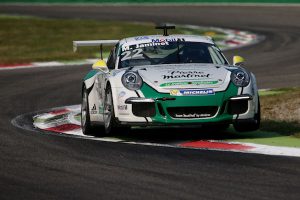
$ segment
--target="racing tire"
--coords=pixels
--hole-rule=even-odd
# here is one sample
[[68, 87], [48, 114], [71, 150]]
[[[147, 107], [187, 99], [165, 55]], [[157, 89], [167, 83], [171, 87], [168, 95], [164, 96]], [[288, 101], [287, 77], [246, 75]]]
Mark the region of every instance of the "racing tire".
[[85, 86], [84, 85], [82, 92], [82, 96], [81, 113], [81, 125], [82, 131], [84, 135], [95, 136], [102, 136], [104, 132], [103, 127], [100, 127], [92, 124], [90, 120], [89, 106], [88, 97], [88, 92]]
[[259, 96], [258, 98], [258, 110], [256, 114], [255, 114], [253, 119], [245, 122], [240, 121], [233, 123], [233, 125], [236, 131], [241, 132], [246, 132], [255, 131], [259, 129], [260, 125], [261, 118], [260, 103]]
[[105, 91], [104, 106], [104, 112], [103, 116], [104, 122], [104, 127], [106, 135], [117, 134], [127, 132], [129, 131], [130, 127], [123, 127], [119, 126], [115, 117], [114, 106], [112, 95], [112, 91], [110, 86], [108, 85]]
[[84, 86], [82, 91], [82, 95], [81, 112], [81, 125], [82, 131], [84, 135], [92, 135], [93, 129], [93, 128], [90, 121], [89, 105], [88, 100], [88, 91], [87, 91], [85, 86]]

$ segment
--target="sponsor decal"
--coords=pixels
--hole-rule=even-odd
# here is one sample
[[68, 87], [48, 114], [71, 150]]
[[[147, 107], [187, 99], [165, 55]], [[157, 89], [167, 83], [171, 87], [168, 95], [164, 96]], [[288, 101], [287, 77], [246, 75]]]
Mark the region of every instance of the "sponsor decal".
[[170, 42], [185, 41], [185, 39], [183, 38], [155, 38], [157, 39], [152, 39], [152, 43], [159, 43]]
[[175, 89], [174, 90], [170, 90], [170, 95], [175, 96], [179, 96], [180, 95], [180, 91]]
[[162, 41], [164, 42], [156, 42], [146, 43], [136, 44], [135, 48], [152, 47], [153, 46], [162, 46], [169, 45], [169, 42]]
[[164, 87], [177, 86], [194, 85], [211, 85], [216, 84], [219, 82], [217, 81], [192, 81], [190, 82], [172, 82], [160, 84], [160, 87]]
[[121, 72], [121, 70], [115, 70], [111, 72], [110, 71], [111, 76], [116, 76], [117, 74]]
[[210, 78], [211, 74], [206, 73], [199, 71], [169, 71], [168, 74], [166, 74], [162, 75], [163, 79], [168, 79], [166, 80], [174, 79], [191, 78]]
[[124, 110], [122, 111], [127, 110], [127, 105], [118, 105], [118, 110]]
[[119, 99], [125, 96], [126, 94], [126, 92], [125, 91], [121, 91], [118, 96]]
[[201, 89], [185, 90], [179, 90], [175, 89], [177, 90], [170, 90], [170, 95], [175, 96], [196, 96], [207, 95], [211, 95], [215, 94], [213, 90], [214, 89]]
[[[125, 46], [123, 44], [122, 48], [122, 52], [129, 51], [135, 49], [147, 47], [160, 46], [170, 45], [169, 44], [169, 42], [185, 41], [184, 38], [158, 38], [156, 39], [152, 39], [151, 42], [138, 44], [127, 46], [129, 45]], [[148, 39], [151, 39], [147, 37], [147, 36], [142, 36], [142, 37], [138, 37], [134, 38], [137, 40]], [[148, 38], [142, 38], [145, 37], [146, 37]]]
[[138, 40], [142, 40], [151, 39], [147, 36], [139, 36], [134, 38], [136, 39], [134, 40], [140, 41]]
[[137, 44], [129, 46], [124, 46], [123, 44], [122, 48], [122, 52], [132, 51], [133, 50], [142, 48], [146, 47], [161, 46], [169, 45], [169, 43], [167, 42], [152, 42], [148, 43], [145, 43]]
[[203, 114], [192, 113], [188, 114], [175, 114], [175, 117], [178, 118], [200, 118], [211, 117], [211, 114]]
[[127, 46], [123, 45], [122, 48], [122, 52], [127, 51], [131, 50], [130, 49], [130, 46]]
[[91, 114], [97, 114], [97, 112], [96, 105], [94, 104], [91, 111]]

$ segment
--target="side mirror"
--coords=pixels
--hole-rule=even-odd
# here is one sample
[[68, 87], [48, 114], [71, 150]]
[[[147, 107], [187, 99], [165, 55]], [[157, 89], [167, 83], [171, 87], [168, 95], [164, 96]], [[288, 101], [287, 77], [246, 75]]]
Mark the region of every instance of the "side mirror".
[[109, 72], [109, 70], [107, 66], [105, 61], [100, 59], [101, 60], [99, 60], [92, 65], [92, 69], [98, 69], [104, 72]]
[[245, 61], [245, 59], [243, 57], [239, 56], [234, 56], [233, 59], [233, 65], [238, 66], [243, 65]]

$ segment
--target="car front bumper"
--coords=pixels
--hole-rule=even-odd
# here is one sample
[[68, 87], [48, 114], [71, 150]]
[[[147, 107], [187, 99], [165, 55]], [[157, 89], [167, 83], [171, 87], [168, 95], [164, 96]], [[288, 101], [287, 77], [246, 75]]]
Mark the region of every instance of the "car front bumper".
[[128, 105], [130, 115], [121, 115], [117, 118], [120, 124], [145, 125], [178, 125], [182, 126], [187, 125], [194, 125], [210, 123], [217, 124], [232, 123], [239, 119], [239, 116], [243, 116], [244, 120], [250, 120], [254, 117], [255, 109], [255, 102], [253, 96], [250, 94], [238, 94], [238, 88], [231, 83], [226, 90], [227, 91], [217, 92], [213, 95], [193, 96], [172, 96], [169, 94], [163, 93], [159, 93], [149, 86], [143, 86], [142, 91], [148, 91], [143, 93], [144, 97], [130, 97], [125, 100], [125, 104]]

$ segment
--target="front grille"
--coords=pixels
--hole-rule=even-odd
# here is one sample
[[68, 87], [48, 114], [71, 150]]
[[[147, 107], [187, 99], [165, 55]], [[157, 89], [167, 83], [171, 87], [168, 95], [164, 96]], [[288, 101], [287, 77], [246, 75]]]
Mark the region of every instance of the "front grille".
[[171, 107], [167, 108], [167, 110], [169, 114], [172, 118], [185, 118], [189, 119], [196, 118], [207, 118], [212, 117], [217, 114], [218, 108], [217, 106], [201, 106], [199, 107]]

